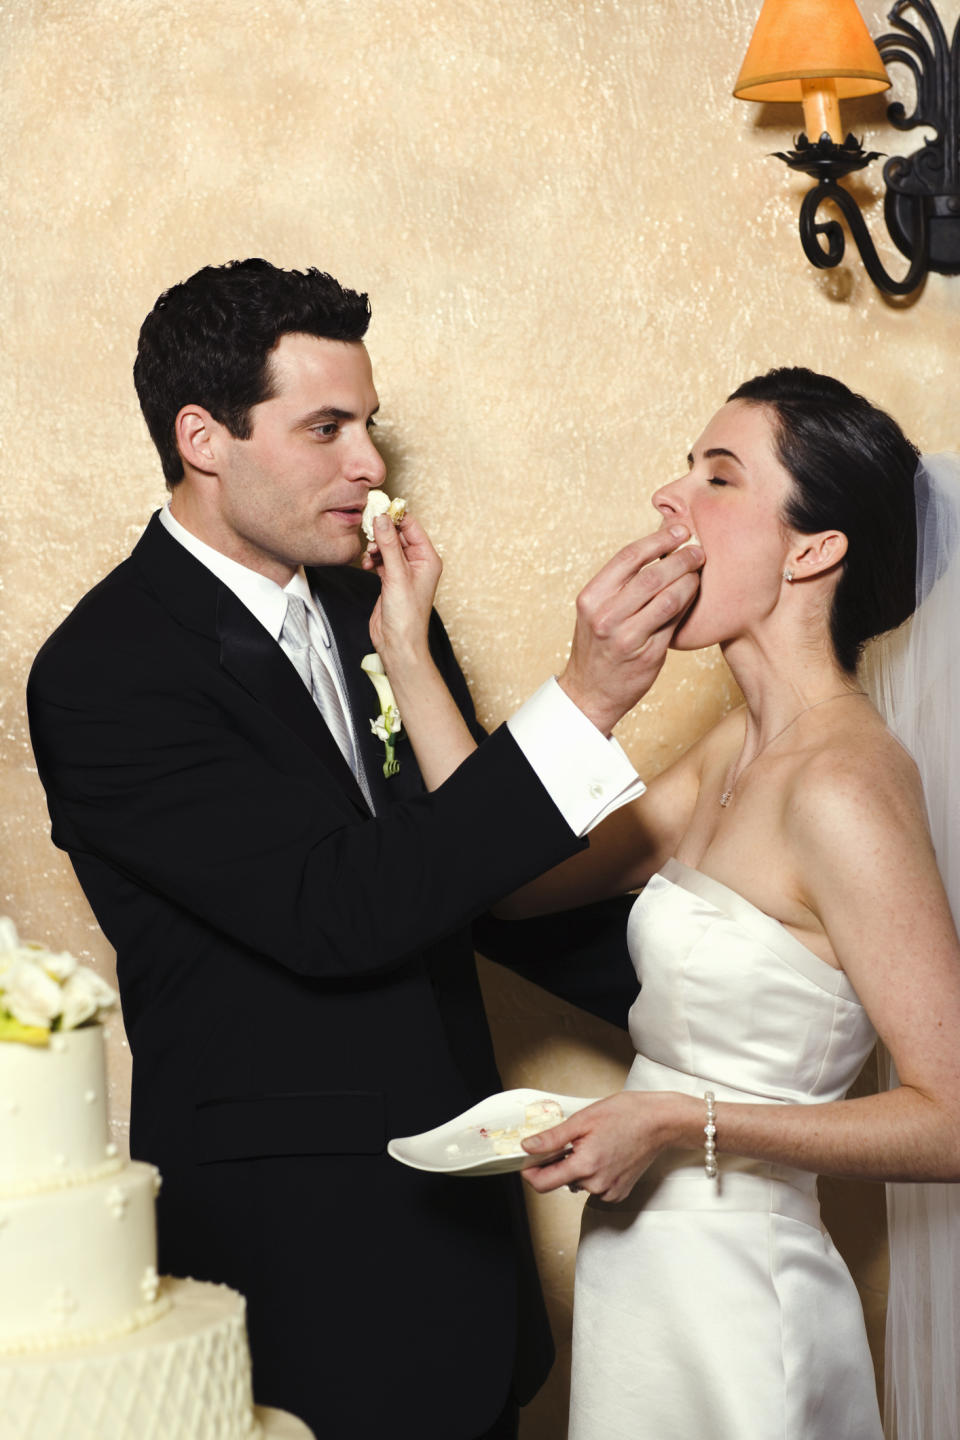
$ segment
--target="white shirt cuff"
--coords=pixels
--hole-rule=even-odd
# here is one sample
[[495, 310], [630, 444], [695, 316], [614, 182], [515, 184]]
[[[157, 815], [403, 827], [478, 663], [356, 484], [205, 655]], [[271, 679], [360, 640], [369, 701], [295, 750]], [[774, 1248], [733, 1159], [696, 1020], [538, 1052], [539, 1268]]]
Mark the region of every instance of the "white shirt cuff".
[[551, 678], [507, 720], [508, 729], [574, 833], [582, 837], [619, 807], [641, 796], [646, 788], [617, 740], [604, 736]]

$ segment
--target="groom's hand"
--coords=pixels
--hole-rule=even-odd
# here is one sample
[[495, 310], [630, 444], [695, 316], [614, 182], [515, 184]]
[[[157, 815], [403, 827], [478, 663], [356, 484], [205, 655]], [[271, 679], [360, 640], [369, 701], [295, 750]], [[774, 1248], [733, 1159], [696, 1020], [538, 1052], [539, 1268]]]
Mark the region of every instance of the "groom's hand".
[[618, 720], [645, 695], [662, 667], [673, 632], [696, 596], [704, 553], [696, 544], [678, 549], [689, 536], [689, 529], [678, 524], [627, 545], [604, 566], [578, 596], [576, 626], [569, 661], [558, 681], [564, 692], [604, 734], [609, 734]]
[[402, 664], [429, 655], [428, 628], [435, 594], [442, 570], [442, 562], [425, 531], [415, 517], [406, 515], [397, 526], [386, 516], [377, 516], [374, 522], [375, 541], [363, 558], [363, 567], [376, 572], [381, 580], [381, 593], [372, 612], [369, 628], [373, 644], [390, 673]]

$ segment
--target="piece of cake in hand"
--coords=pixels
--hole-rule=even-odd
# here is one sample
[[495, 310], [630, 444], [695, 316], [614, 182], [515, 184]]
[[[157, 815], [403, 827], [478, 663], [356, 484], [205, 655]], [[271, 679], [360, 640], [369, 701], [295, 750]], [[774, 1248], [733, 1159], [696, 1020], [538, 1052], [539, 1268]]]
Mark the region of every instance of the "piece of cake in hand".
[[374, 519], [381, 514], [388, 514], [395, 526], [402, 520], [406, 509], [406, 501], [402, 498], [390, 499], [383, 490], [375, 489], [369, 492], [361, 521], [363, 531], [369, 543], [374, 544]]

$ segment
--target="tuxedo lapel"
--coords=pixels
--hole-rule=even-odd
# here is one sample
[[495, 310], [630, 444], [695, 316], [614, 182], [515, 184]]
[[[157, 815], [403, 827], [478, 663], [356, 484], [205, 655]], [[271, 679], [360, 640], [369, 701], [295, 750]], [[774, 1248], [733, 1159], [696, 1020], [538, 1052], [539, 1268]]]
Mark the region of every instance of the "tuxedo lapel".
[[261, 704], [304, 742], [365, 817], [370, 812], [355, 778], [312, 697], [281, 648], [241, 601], [167, 532], [155, 515], [131, 557], [146, 577], [157, 598], [180, 623], [218, 643], [219, 665]]
[[307, 688], [280, 646], [227, 587], [221, 587], [218, 605], [217, 623], [220, 642], [220, 663], [248, 692], [269, 709], [302, 740], [334, 775], [340, 787], [348, 793], [365, 815], [370, 814], [355, 777]]

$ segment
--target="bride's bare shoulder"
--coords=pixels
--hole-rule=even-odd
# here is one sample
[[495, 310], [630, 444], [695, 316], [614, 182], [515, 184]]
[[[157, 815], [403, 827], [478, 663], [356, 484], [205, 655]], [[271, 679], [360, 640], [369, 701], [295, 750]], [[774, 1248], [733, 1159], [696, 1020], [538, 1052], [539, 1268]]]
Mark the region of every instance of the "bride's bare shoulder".
[[924, 794], [918, 770], [913, 758], [866, 702], [859, 713], [848, 715], [823, 736], [822, 743], [811, 745], [795, 769], [788, 789], [787, 808], [790, 821], [801, 833], [819, 838], [834, 836], [869, 844], [871, 833], [896, 827], [926, 829]]
[[876, 716], [855, 723], [848, 719], [838, 734], [807, 755], [790, 780], [784, 826], [792, 857], [796, 898], [819, 922], [842, 969], [847, 972], [881, 1033], [885, 999], [874, 987], [871, 976], [883, 972], [883, 966], [914, 952], [917, 914], [930, 918], [929, 933], [956, 958], [956, 940], [930, 834], [923, 789], [915, 761]]

